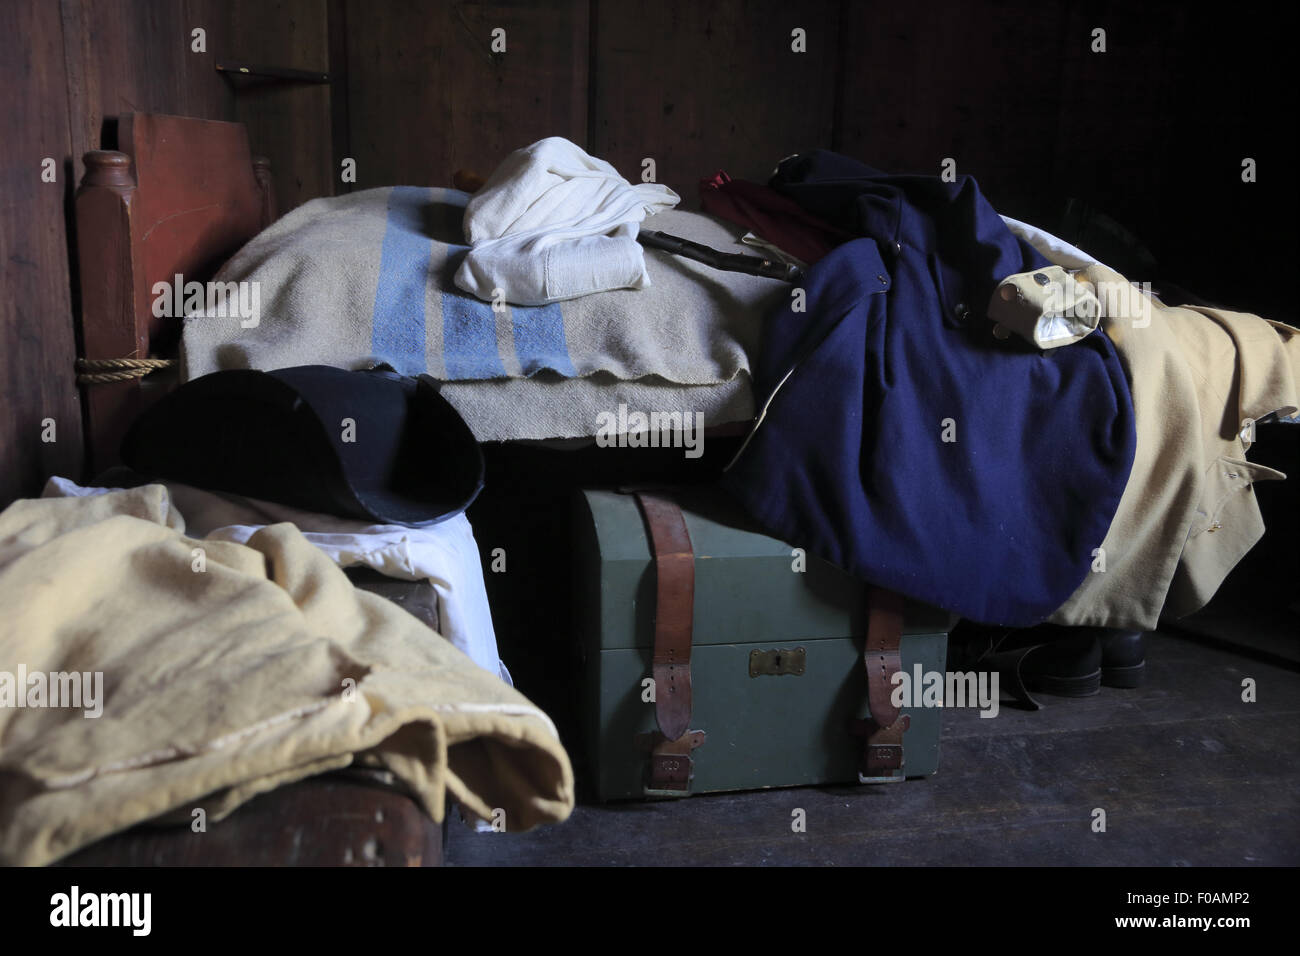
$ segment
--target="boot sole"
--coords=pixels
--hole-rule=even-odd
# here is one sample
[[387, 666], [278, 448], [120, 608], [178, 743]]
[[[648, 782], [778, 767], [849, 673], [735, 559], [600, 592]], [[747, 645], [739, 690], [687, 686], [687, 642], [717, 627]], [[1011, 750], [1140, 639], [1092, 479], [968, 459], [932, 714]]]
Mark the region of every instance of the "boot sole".
[[1031, 690], [1063, 697], [1086, 697], [1098, 694], [1102, 683], [1102, 670], [1098, 670], [1087, 675], [1063, 677], [1050, 675], [1035, 675], [1024, 678], [1025, 687]]
[[1116, 667], [1103, 667], [1101, 671], [1101, 683], [1110, 687], [1129, 689], [1140, 687], [1145, 681], [1145, 661], [1135, 665]]

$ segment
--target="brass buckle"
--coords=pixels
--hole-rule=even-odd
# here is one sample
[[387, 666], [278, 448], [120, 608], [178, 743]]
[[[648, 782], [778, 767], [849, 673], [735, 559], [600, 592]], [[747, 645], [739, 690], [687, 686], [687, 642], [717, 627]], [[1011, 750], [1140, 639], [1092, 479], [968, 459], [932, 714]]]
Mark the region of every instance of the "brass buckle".
[[882, 728], [871, 718], [851, 720], [849, 732], [864, 739], [858, 774], [859, 784], [897, 783], [905, 781], [903, 735], [910, 725], [910, 715], [900, 714], [893, 724]]
[[647, 797], [668, 797], [677, 798], [689, 795], [694, 766], [692, 752], [706, 741], [705, 731], [689, 731], [676, 740], [669, 741], [661, 732], [656, 732], [637, 735], [637, 743], [642, 748], [650, 751], [646, 779], [643, 785], [643, 794]]

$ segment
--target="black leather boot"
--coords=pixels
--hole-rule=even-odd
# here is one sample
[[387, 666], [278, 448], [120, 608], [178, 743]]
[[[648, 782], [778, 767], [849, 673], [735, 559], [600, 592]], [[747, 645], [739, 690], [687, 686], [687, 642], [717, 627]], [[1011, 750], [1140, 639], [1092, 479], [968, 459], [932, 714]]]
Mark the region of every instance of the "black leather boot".
[[1032, 709], [1038, 709], [1042, 706], [1033, 694], [1042, 693], [1070, 697], [1094, 696], [1100, 690], [1102, 674], [1101, 650], [1097, 636], [1092, 633], [1078, 633], [1079, 629], [1057, 627], [1046, 625], [1025, 629], [989, 627], [962, 622], [953, 633], [958, 649], [948, 664], [951, 670], [998, 671], [1002, 689]]
[[1106, 686], [1131, 689], [1142, 685], [1145, 677], [1145, 632], [1096, 628], [1101, 650], [1101, 682]]
[[1036, 628], [1009, 635], [989, 657], [990, 664], [997, 667], [1007, 690], [1029, 703], [1038, 705], [1031, 692], [1066, 697], [1087, 697], [1099, 693], [1102, 678], [1100, 645], [1094, 635], [1046, 634]]

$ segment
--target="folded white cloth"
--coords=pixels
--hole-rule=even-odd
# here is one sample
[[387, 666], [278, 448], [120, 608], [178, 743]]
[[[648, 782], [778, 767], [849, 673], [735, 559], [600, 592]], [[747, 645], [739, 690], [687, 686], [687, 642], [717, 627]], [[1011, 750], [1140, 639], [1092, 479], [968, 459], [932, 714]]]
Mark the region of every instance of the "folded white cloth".
[[[290, 522], [297, 526], [304, 538], [326, 554], [340, 567], [365, 566], [395, 579], [411, 581], [428, 580], [437, 595], [439, 633], [482, 668], [512, 685], [510, 674], [499, 656], [478, 548], [469, 521], [463, 513], [427, 528], [380, 525], [322, 515], [235, 495], [215, 493], [168, 481], [166, 486], [177, 510], [185, 517], [187, 537], [247, 543], [258, 530], [271, 523]], [[108, 493], [117, 489], [81, 486], [57, 475], [48, 481], [42, 497], [78, 497]]]
[[612, 289], [642, 289], [649, 284], [642, 251], [636, 240], [639, 224], [646, 216], [675, 207], [681, 197], [663, 185], [651, 183], [631, 185], [608, 163], [593, 157], [565, 138], [549, 137], [509, 155], [468, 203], [464, 220], [465, 237], [472, 247], [455, 276], [456, 286], [488, 302], [498, 295], [513, 304], [542, 305]]

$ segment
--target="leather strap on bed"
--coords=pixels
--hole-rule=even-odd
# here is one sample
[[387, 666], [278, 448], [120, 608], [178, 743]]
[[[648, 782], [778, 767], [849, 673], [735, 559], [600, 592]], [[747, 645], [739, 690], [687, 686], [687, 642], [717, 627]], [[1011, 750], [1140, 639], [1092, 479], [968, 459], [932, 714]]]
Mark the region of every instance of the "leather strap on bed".
[[868, 626], [864, 652], [869, 718], [852, 722], [852, 732], [863, 737], [863, 750], [859, 770], [859, 780], [863, 783], [897, 782], [904, 779], [903, 735], [911, 720], [892, 703], [893, 675], [901, 670], [902, 598], [898, 593], [872, 586], [868, 593]]
[[704, 742], [705, 732], [688, 730], [692, 712], [691, 660], [694, 599], [694, 556], [692, 543], [680, 507], [669, 499], [646, 492], [634, 492], [646, 525], [653, 554], [656, 587], [653, 656], [656, 719], [660, 732], [650, 735], [650, 756], [646, 795], [679, 796], [688, 794], [693, 768], [692, 751]]

